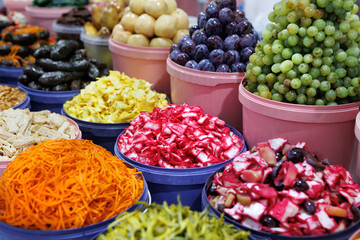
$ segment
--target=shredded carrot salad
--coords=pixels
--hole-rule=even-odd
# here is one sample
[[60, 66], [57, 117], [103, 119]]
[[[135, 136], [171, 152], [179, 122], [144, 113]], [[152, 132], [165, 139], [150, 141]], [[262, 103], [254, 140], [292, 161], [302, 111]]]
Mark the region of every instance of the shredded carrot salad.
[[27, 229], [50, 230], [58, 230], [75, 228], [97, 223], [115, 216], [124, 211], [136, 202], [142, 194], [144, 183], [137, 170], [126, 166], [123, 161], [114, 156], [110, 152], [88, 140], [71, 140], [59, 139], [45, 141], [26, 150], [10, 163], [0, 179], [0, 220], [11, 225]]

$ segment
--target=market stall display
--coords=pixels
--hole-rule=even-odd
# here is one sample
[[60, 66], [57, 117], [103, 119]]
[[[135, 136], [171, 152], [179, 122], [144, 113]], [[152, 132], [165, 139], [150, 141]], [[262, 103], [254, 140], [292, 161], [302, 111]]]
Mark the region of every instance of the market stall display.
[[[114, 220], [116, 215], [127, 210], [142, 207], [134, 204], [137, 200], [149, 201], [146, 187], [146, 183], [138, 171], [112, 155], [103, 148], [87, 140], [73, 140], [59, 139], [57, 140], [49, 140], [33, 146], [21, 154], [10, 163], [1, 177], [1, 181], [6, 184], [1, 184], [0, 202], [1, 200], [0, 229], [2, 236], [8, 239], [12, 237], [26, 237], [41, 239], [48, 239], [52, 237], [78, 239], [89, 238], [104, 231], [107, 225]], [[18, 208], [19, 204], [24, 207]]]
[[17, 79], [22, 72], [22, 66], [26, 66], [30, 63], [35, 61], [33, 54], [35, 50], [41, 46], [52, 42], [49, 36], [49, 32], [45, 29], [40, 27], [27, 25], [17, 25], [13, 26], [9, 26], [5, 28], [1, 31], [0, 52], [0, 72], [1, 82], [4, 83], [16, 84]]
[[244, 11], [236, 7], [236, 1], [222, 1], [218, 2], [212, 1], [206, 8], [205, 12], [201, 12], [198, 17], [197, 25], [191, 26], [189, 35], [184, 36], [177, 44], [172, 45], [170, 52], [170, 59], [180, 65], [190, 68], [204, 71], [223, 72], [245, 72], [245, 68], [250, 56], [253, 52], [259, 37], [252, 26], [250, 22], [246, 19]]
[[31, 5], [25, 7], [25, 9], [28, 19], [29, 24], [40, 26], [45, 28], [49, 30], [49, 31], [52, 36], [56, 34], [52, 27], [54, 21], [61, 17], [61, 15], [70, 11], [73, 7], [82, 6], [86, 6], [89, 2], [86, 0], [34, 0]]
[[358, 113], [356, 117], [355, 124], [354, 132], [356, 137], [357, 142], [357, 146], [356, 159], [355, 169], [350, 169], [353, 171], [350, 173], [355, 174], [352, 176], [355, 176], [355, 181], [356, 183], [360, 183], [360, 113]]
[[349, 172], [339, 165], [330, 165], [326, 159], [319, 159], [316, 154], [309, 152], [310, 147], [304, 141], [293, 144], [282, 138], [276, 138], [258, 144], [248, 151], [239, 155], [222, 169], [214, 174], [204, 189], [207, 193], [203, 199], [217, 211], [226, 213], [227, 219], [236, 226], [251, 230], [254, 237], [265, 237], [271, 239], [292, 239], [296, 236], [315, 236], [319, 235], [319, 239], [332, 236], [336, 239], [347, 239], [360, 225], [360, 186], [355, 184]]
[[2, 111], [6, 110], [10, 108], [14, 108], [19, 105], [26, 101], [28, 97], [26, 93], [20, 90], [19, 88], [7, 85], [0, 85], [0, 111]]
[[178, 194], [180, 195], [183, 203], [189, 206], [194, 210], [200, 210], [200, 194], [204, 183], [211, 173], [228, 162], [241, 152], [246, 151], [245, 141], [240, 133], [220, 119], [204, 113], [199, 106], [171, 105], [161, 109], [156, 107], [152, 113], [143, 112], [130, 123], [130, 127], [120, 134], [115, 145], [115, 154], [136, 167], [143, 172], [145, 178], [148, 182], [153, 201], [159, 203], [166, 201], [170, 203], [176, 203]]
[[69, 12], [62, 14], [60, 18], [53, 22], [53, 29], [56, 33], [57, 39], [78, 40], [80, 40], [80, 35], [83, 30], [83, 27], [86, 22], [91, 21], [91, 12], [85, 7], [79, 7], [71, 9]]
[[19, 82], [19, 87], [29, 94], [32, 102], [32, 110], [43, 110], [48, 109], [60, 113], [63, 103], [69, 98], [79, 93], [80, 90], [99, 77], [107, 75], [109, 70], [107, 66], [95, 59], [88, 57], [86, 51], [80, 47], [80, 43], [74, 40], [59, 40], [56, 44], [43, 46], [34, 52], [35, 63], [27, 66], [23, 68], [23, 74], [18, 78]]
[[254, 52], [254, 47], [259, 39], [258, 35], [254, 30], [251, 24], [246, 18], [243, 10], [236, 8], [236, 1], [220, 1], [211, 3], [198, 15], [197, 25], [191, 26], [189, 30], [190, 34], [181, 38], [178, 44], [173, 44], [170, 49], [170, 53], [167, 63], [167, 70], [170, 75], [171, 97], [173, 103], [180, 104], [185, 103], [201, 106], [205, 111], [223, 119], [228, 123], [242, 131], [242, 124], [241, 120], [242, 116], [241, 104], [237, 101], [238, 95], [238, 86], [244, 77], [245, 67], [248, 61], [249, 56]]
[[[353, 155], [356, 140], [354, 134], [355, 119], [360, 104], [358, 91], [359, 87], [358, 69], [359, 41], [357, 29], [359, 29], [358, 6], [351, 1], [342, 2], [338, 1], [318, 1], [313, 3], [306, 1], [288, 1], [277, 2], [269, 16], [272, 23], [268, 24], [262, 35], [264, 39], [258, 43], [247, 67], [244, 84], [239, 87], [239, 99], [243, 107], [243, 125], [244, 135], [251, 146], [264, 139], [283, 137], [295, 142], [300, 138], [307, 142], [322, 156], [327, 156], [332, 164], [340, 164], [349, 170]], [[258, 126], [266, 122], [260, 132], [253, 128], [254, 124]]]
[[90, 139], [112, 152], [114, 151], [114, 144], [118, 136], [125, 127], [129, 126], [129, 122], [136, 117], [143, 111], [152, 112], [155, 107], [164, 108], [168, 103], [165, 94], [158, 93], [150, 89], [151, 84], [141, 79], [131, 78], [123, 73], [115, 71], [110, 71], [110, 75], [100, 78], [96, 81], [91, 83], [81, 91], [81, 93], [65, 102], [63, 106], [63, 114], [71, 118], [78, 123], [85, 139]]
[[[207, 211], [203, 213], [190, 210], [188, 206], [183, 206], [179, 200], [178, 205], [171, 204], [170, 206], [165, 202], [161, 205], [153, 203], [144, 207], [146, 210], [144, 214], [139, 211], [128, 213], [121, 213], [114, 222], [109, 225], [108, 231], [100, 235], [95, 239], [100, 240], [112, 240], [128, 238], [156, 238], [171, 239], [184, 237], [190, 239], [219, 240], [223, 239], [236, 240], [247, 240], [249, 233], [242, 230], [239, 230], [230, 225], [224, 223], [224, 219], [218, 219], [214, 217]], [[151, 235], [146, 234], [149, 231]], [[140, 235], [136, 235], [138, 231]]]

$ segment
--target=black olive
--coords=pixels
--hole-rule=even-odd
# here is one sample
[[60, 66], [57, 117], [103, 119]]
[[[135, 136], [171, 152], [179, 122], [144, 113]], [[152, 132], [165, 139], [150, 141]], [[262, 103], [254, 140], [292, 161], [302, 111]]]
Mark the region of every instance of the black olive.
[[358, 222], [356, 221], [360, 220], [360, 209], [354, 205], [351, 205], [350, 209], [353, 215], [353, 222]]
[[262, 217], [260, 221], [262, 225], [270, 228], [277, 227], [279, 226], [279, 221], [274, 218], [270, 215], [266, 215], [262, 216]]
[[324, 164], [322, 163], [317, 159], [309, 153], [308, 152], [305, 156], [306, 161], [317, 171], [323, 171], [325, 168]]
[[293, 147], [295, 148], [291, 148], [286, 154], [288, 160], [293, 162], [294, 163], [302, 162], [305, 155], [305, 151], [304, 149]]
[[281, 160], [277, 162], [273, 168], [271, 175], [272, 179], [273, 182], [278, 175], [281, 169], [282, 165], [282, 164], [284, 161], [285, 160]]
[[280, 161], [283, 156], [282, 152], [275, 152], [277, 162], [278, 161]]
[[316, 212], [316, 208], [315, 204], [311, 201], [310, 200], [306, 200], [305, 202], [304, 200], [303, 207], [303, 208], [305, 211], [306, 212], [311, 215], [312, 215]]
[[208, 194], [209, 194], [213, 196], [215, 196], [219, 195], [217, 191], [216, 192], [217, 186], [216, 184], [212, 184], [208, 189]]
[[282, 181], [278, 182], [280, 183], [274, 184], [274, 188], [278, 191], [282, 191], [284, 189], [284, 185]]
[[296, 180], [294, 184], [294, 186], [295, 190], [300, 191], [305, 191], [309, 189], [309, 185], [305, 182], [307, 181], [301, 180]]

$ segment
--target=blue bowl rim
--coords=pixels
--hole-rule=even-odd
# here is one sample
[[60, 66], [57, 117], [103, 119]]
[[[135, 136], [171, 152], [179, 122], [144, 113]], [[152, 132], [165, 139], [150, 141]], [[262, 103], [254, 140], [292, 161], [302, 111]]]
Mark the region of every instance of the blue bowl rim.
[[23, 88], [21, 89], [26, 90], [30, 92], [40, 93], [48, 95], [59, 94], [68, 94], [79, 93], [80, 91], [81, 90], [76, 90], [60, 91], [48, 91], [33, 89], [26, 86], [19, 82], [17, 84], [19, 88]]
[[227, 127], [241, 139], [243, 143], [243, 147], [239, 153], [234, 157], [225, 161], [208, 166], [203, 167], [191, 168], [165, 168], [156, 166], [152, 166], [141, 163], [129, 158], [126, 156], [119, 150], [118, 145], [118, 140], [122, 134], [124, 134], [125, 130], [122, 131], [117, 138], [115, 144], [114, 149], [115, 147], [115, 153], [118, 152], [125, 160], [130, 162], [133, 165], [145, 168], [151, 170], [164, 172], [165, 171], [169, 171], [167, 172], [174, 173], [178, 172], [180, 173], [186, 171], [187, 175], [189, 173], [199, 173], [200, 170], [205, 171], [210, 170], [212, 173], [212, 169], [217, 169], [217, 167], [223, 164], [232, 160], [241, 153], [247, 151], [246, 143], [244, 138], [242, 134], [236, 129], [235, 128], [230, 126], [230, 125], [225, 124], [226, 128]]
[[[233, 219], [225, 215], [224, 214], [224, 219], [228, 224], [232, 224], [237, 227], [244, 230], [252, 232], [250, 236], [256, 239], [264, 239], [268, 240], [275, 239], [275, 237], [279, 237], [280, 240], [319, 240], [323, 240], [329, 237], [338, 237], [345, 232], [349, 234], [349, 235], [357, 229], [360, 229], [360, 220], [359, 220], [343, 230], [335, 233], [319, 235], [303, 236], [287, 236], [279, 234], [270, 233], [265, 231], [259, 231], [245, 226]], [[206, 198], [206, 202], [209, 207], [213, 212], [215, 216], [219, 217], [222, 213], [213, 207], [213, 206], [209, 201], [207, 197], [208, 196], [207, 191], [210, 183], [212, 183], [215, 175], [216, 174], [223, 171], [225, 167], [221, 167], [211, 174], [205, 183], [203, 187], [201, 195], [202, 200]]]
[[[89, 231], [93, 228], [100, 224], [104, 224], [108, 225], [111, 221], [112, 223], [118, 215], [128, 210], [134, 206], [134, 204], [122, 212], [115, 215], [115, 216], [97, 223], [92, 224], [77, 228], [66, 229], [60, 230], [39, 230], [27, 229], [14, 226], [0, 221], [0, 231], [1, 233], [1, 228], [6, 228], [12, 231], [19, 233], [19, 232], [25, 234], [36, 234], [44, 236], [44, 235], [51, 234], [57, 234], [55, 233], [64, 234], [75, 234], [79, 232]], [[140, 199], [145, 196], [149, 194], [150, 194], [146, 180], [142, 173], [138, 173], [138, 176], [142, 176], [141, 177], [143, 181], [143, 191], [139, 198], [133, 203], [136, 203]], [[127, 166], [127, 167], [137, 169], [136, 167], [125, 161], [122, 162]], [[151, 197], [149, 197], [150, 202], [151, 201]]]

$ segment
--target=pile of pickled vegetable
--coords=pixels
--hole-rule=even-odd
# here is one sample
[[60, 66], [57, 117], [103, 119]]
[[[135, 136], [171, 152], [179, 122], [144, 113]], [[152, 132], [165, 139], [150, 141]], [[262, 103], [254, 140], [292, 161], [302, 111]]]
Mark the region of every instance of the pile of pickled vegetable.
[[34, 52], [34, 57], [36, 58], [36, 62], [23, 68], [24, 74], [20, 75], [18, 79], [20, 83], [26, 86], [37, 90], [54, 91], [59, 91], [78, 90], [87, 86], [90, 82], [95, 80], [99, 77], [104, 76], [109, 74], [108, 67], [103, 63], [87, 56], [85, 49], [82, 49], [80, 43], [74, 40], [59, 40], [55, 45], [48, 45], [41, 47]]
[[7, 66], [14, 66], [16, 67], [27, 66], [30, 61], [30, 63], [35, 62], [35, 58], [33, 56], [34, 52], [40, 47], [47, 44], [51, 43], [53, 41], [49, 38], [49, 34], [48, 30], [41, 27], [25, 25], [8, 26], [1, 32], [0, 51], [0, 64]]
[[223, 162], [232, 158], [241, 152], [244, 147], [244, 143], [242, 139], [233, 132], [226, 126], [224, 121], [209, 114], [205, 114], [199, 106], [191, 106], [184, 104], [182, 105], [169, 105], [162, 109], [156, 107], [152, 113], [143, 112], [136, 118], [130, 122], [130, 126], [120, 136], [117, 143], [119, 150], [125, 155], [133, 160], [147, 165], [168, 168], [187, 168], [204, 167]]
[[18, 105], [23, 102], [26, 98], [27, 97], [26, 93], [22, 91], [18, 88], [6, 85], [0, 85], [0, 111], [3, 111], [10, 108]]
[[45, 141], [28, 149], [22, 153], [9, 164], [0, 179], [0, 221], [20, 228], [44, 230], [57, 230], [77, 228], [107, 220], [128, 209], [139, 199], [143, 192], [144, 182], [136, 169], [130, 168], [122, 161], [100, 146], [96, 145], [88, 140], [71, 140], [60, 139]]
[[131, 78], [123, 73], [116, 71], [110, 71], [110, 75], [100, 78], [96, 81], [91, 83], [76, 96], [64, 104], [64, 109], [67, 114], [78, 119], [91, 122], [106, 123], [118, 123], [129, 122], [136, 117], [143, 111], [152, 112], [155, 107], [164, 108], [168, 103], [165, 94], [158, 93], [150, 89], [151, 84], [141, 79]]
[[223, 217], [219, 219], [207, 211], [201, 212], [191, 211], [188, 206], [182, 206], [180, 200], [178, 205], [169, 205], [165, 202], [161, 205], [154, 203], [145, 207], [146, 211], [143, 213], [139, 210], [132, 212], [125, 212], [118, 216], [116, 220], [108, 228], [107, 232], [97, 237], [97, 240], [109, 240], [132, 239], [192, 239], [215, 240], [247, 240], [250, 233], [245, 231], [234, 228], [233, 225], [225, 224]]
[[360, 186], [355, 184], [349, 172], [340, 165], [331, 165], [325, 160], [321, 160], [314, 154], [309, 152], [305, 143], [290, 144], [287, 139], [277, 138], [256, 144], [251, 151], [245, 152], [235, 157], [233, 161], [225, 166], [224, 170], [216, 173], [212, 184], [208, 190], [208, 198], [212, 205], [246, 227], [261, 231], [265, 231], [275, 234], [294, 236], [320, 235], [334, 233], [341, 231], [352, 225], [360, 220]]

